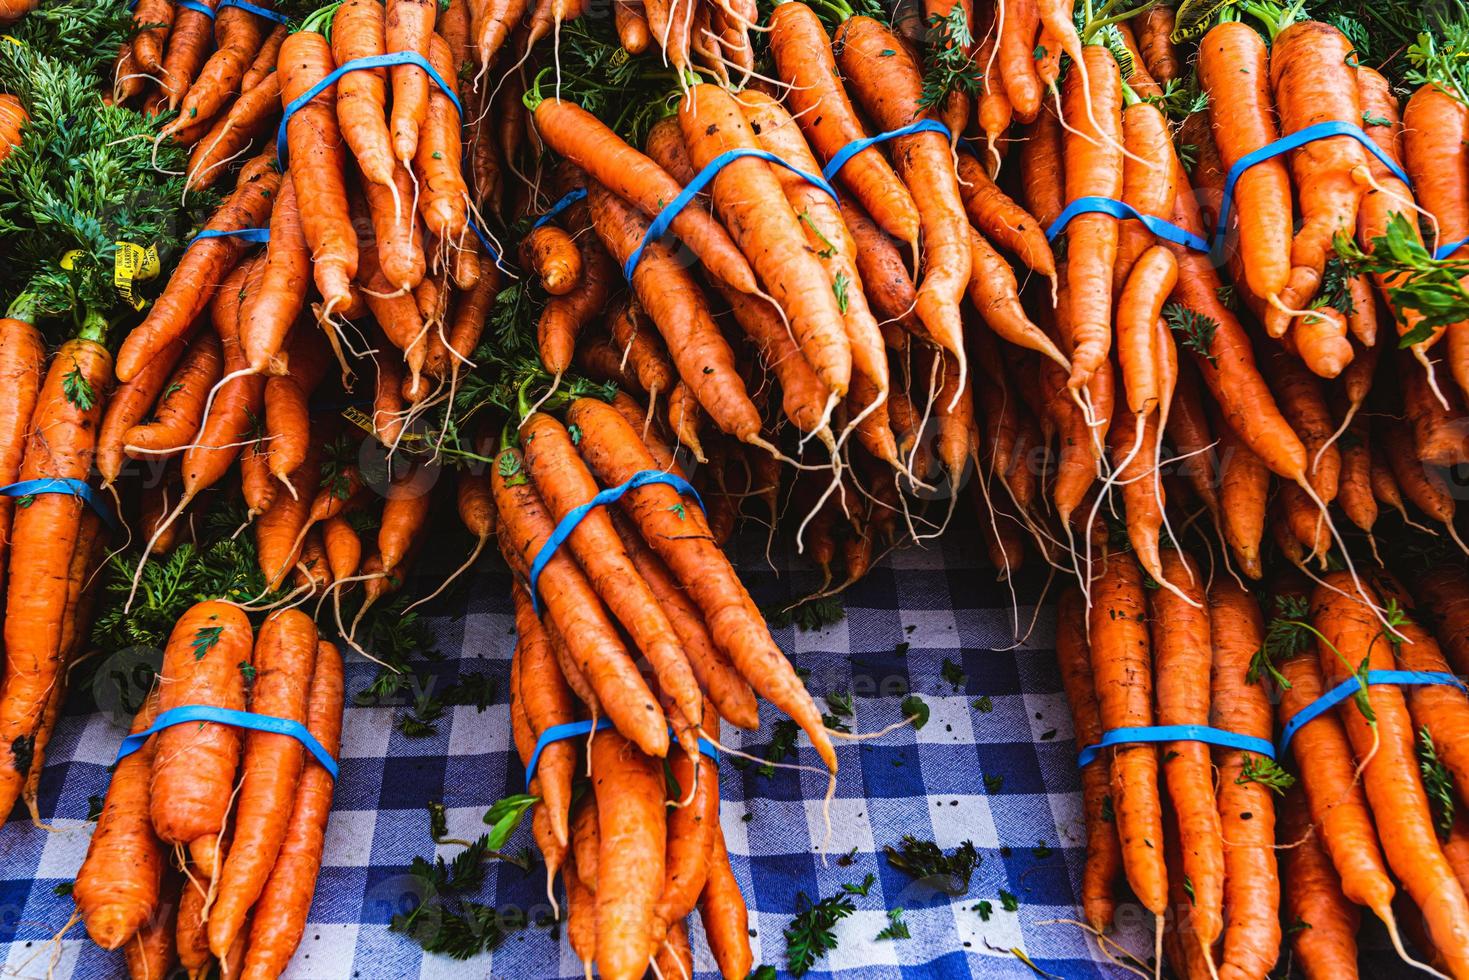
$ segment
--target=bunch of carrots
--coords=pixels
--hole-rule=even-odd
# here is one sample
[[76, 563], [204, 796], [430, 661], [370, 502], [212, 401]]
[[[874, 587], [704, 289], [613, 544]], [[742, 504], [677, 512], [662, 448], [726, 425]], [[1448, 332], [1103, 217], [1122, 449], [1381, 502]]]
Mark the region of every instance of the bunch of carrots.
[[[320, 865], [334, 776], [294, 737], [203, 721], [162, 728], [117, 764], [73, 893], [79, 917], [98, 946], [123, 951], [131, 977], [164, 977], [179, 965], [192, 977], [204, 977], [216, 962], [222, 977], [279, 977], [302, 939]], [[340, 741], [344, 693], [342, 660], [334, 645], [321, 639], [309, 616], [295, 609], [272, 614], [255, 633], [246, 614], [231, 602], [203, 601], [181, 615], [170, 636], [158, 682], [135, 717], [132, 733], [146, 733], [157, 717], [180, 706], [205, 705], [296, 721], [334, 758]]]
[[1282, 758], [1191, 741], [1127, 744], [1104, 750], [1081, 771], [1087, 839], [1082, 895], [1085, 924], [1124, 967], [1148, 976], [1147, 952], [1124, 950], [1107, 937], [1124, 881], [1137, 901], [1157, 917], [1158, 942], [1177, 977], [1267, 977], [1288, 948], [1305, 977], [1357, 977], [1357, 935], [1363, 906], [1381, 921], [1404, 964], [1457, 977], [1469, 975], [1462, 944], [1444, 940], [1469, 924], [1469, 823], [1458, 809], [1468, 799], [1462, 725], [1469, 721], [1469, 693], [1451, 685], [1407, 687], [1369, 682], [1367, 671], [1463, 672], [1463, 612], [1469, 581], [1464, 569], [1439, 567], [1412, 577], [1410, 591], [1386, 572], [1376, 577], [1363, 598], [1346, 572], [1332, 572], [1315, 584], [1289, 569], [1273, 581], [1265, 604], [1225, 577], [1206, 581], [1191, 557], [1169, 549], [1164, 567], [1185, 585], [1182, 596], [1159, 587], [1129, 554], [1114, 555], [1096, 570], [1089, 608], [1079, 588], [1062, 596], [1056, 652], [1080, 747], [1096, 744], [1107, 729], [1156, 725], [1200, 725], [1274, 742], [1296, 715], [1342, 681], [1360, 685], [1342, 704], [1298, 726]]

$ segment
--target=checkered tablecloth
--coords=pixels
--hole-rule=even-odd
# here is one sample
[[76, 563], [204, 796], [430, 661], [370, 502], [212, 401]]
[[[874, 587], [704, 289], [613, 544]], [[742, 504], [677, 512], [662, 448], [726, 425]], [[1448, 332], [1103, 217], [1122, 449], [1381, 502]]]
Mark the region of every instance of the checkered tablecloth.
[[[979, 563], [972, 533], [947, 534], [944, 545], [893, 554], [845, 595], [846, 619], [823, 632], [777, 631], [776, 640], [808, 674], [813, 693], [852, 692], [856, 731], [877, 731], [900, 720], [899, 704], [910, 690], [925, 698], [932, 716], [923, 730], [900, 729], [869, 742], [839, 742], [840, 771], [826, 859], [821, 801], [827, 782], [818, 772], [778, 771], [769, 778], [721, 761], [722, 821], [736, 874], [750, 907], [755, 960], [785, 970], [783, 931], [802, 891], [814, 900], [875, 875], [869, 894], [852, 896], [858, 911], [837, 926], [838, 947], [810, 977], [902, 978], [1033, 977], [1012, 950], [1022, 951], [1039, 969], [1064, 978], [1119, 976], [1078, 928], [1054, 921], [1075, 918], [1083, 849], [1079, 784], [1069, 716], [1053, 655], [1053, 617], [1043, 608], [1024, 642], [1016, 645], [1010, 589]], [[433, 854], [426, 803], [446, 804], [451, 837], [475, 838], [490, 804], [523, 787], [523, 770], [511, 747], [504, 691], [513, 639], [508, 573], [494, 559], [484, 561], [469, 587], [437, 608], [433, 626], [444, 659], [426, 668], [446, 682], [459, 673], [487, 672], [500, 679], [496, 703], [481, 713], [472, 706], [449, 708], [432, 738], [405, 738], [392, 724], [402, 707], [349, 705], [346, 712], [340, 774], [322, 870], [304, 941], [287, 976], [299, 978], [581, 977], [582, 969], [548, 919], [543, 870], [494, 864], [479, 900], [530, 921], [491, 952], [465, 962], [427, 956], [387, 924], [415, 901], [409, 862]], [[49, 832], [15, 816], [0, 832], [0, 939], [8, 943], [8, 974], [59, 979], [124, 976], [120, 957], [95, 948], [75, 925], [59, 945], [49, 942], [73, 913], [72, 901], [54, 890], [73, 878], [87, 849], [89, 797], [105, 792], [107, 769], [123, 733], [105, 714], [87, 713], [84, 691], [56, 730], [41, 784], [41, 807]], [[881, 850], [906, 834], [935, 841], [947, 851], [970, 839], [983, 856], [966, 895], [956, 898], [891, 868]], [[762, 540], [744, 538], [735, 549], [737, 565], [761, 603], [808, 593], [818, 583], [798, 562], [770, 567]], [[1043, 580], [1023, 575], [1015, 586], [1022, 635], [1028, 629]], [[725, 732], [728, 743], [761, 754], [776, 716], [766, 708], [761, 733]], [[1151, 923], [1140, 918], [1116, 938], [1144, 956], [1151, 946]], [[889, 909], [902, 906], [911, 939], [876, 941]], [[349, 658], [348, 694], [364, 689], [376, 672], [371, 663]], [[695, 917], [691, 919], [699, 978], [716, 976]], [[942, 673], [946, 658], [964, 674], [958, 689]], [[798, 763], [820, 765], [802, 738]], [[1001, 889], [1019, 899], [1015, 912], [1002, 908]], [[523, 827], [506, 850], [530, 844]], [[451, 568], [457, 543], [438, 557]], [[983, 899], [992, 907], [987, 922], [976, 908]]]

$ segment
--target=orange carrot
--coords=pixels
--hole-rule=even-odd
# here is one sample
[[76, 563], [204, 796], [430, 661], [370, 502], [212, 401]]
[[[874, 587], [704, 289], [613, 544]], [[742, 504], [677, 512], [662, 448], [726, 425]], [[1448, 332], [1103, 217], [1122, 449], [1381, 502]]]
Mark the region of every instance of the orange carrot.
[[294, 177], [288, 176], [283, 182], [272, 211], [270, 226], [271, 234], [259, 289], [245, 296], [241, 310], [239, 337], [249, 369], [254, 373], [280, 373], [284, 368], [278, 357], [287, 335], [303, 306], [312, 259], [304, 233]]
[[[336, 84], [335, 110], [341, 133], [368, 182], [384, 188], [392, 187], [401, 168], [397, 166], [386, 118], [387, 92], [387, 70], [380, 68], [348, 72]], [[385, 50], [385, 14], [382, 4], [368, 0], [347, 0], [337, 8], [332, 21], [331, 48], [334, 61], [338, 64], [383, 54]], [[394, 214], [403, 215], [410, 206], [401, 199], [401, 187]]]
[[1284, 882], [1284, 915], [1289, 922], [1306, 926], [1291, 932], [1292, 949], [1307, 980], [1353, 980], [1357, 975], [1357, 955], [1356, 934], [1360, 920], [1356, 907], [1346, 900], [1338, 877], [1313, 826], [1301, 791], [1297, 788], [1289, 791], [1281, 808], [1282, 818], [1280, 832]]
[[597, 964], [600, 974], [610, 980], [635, 980], [642, 977], [653, 954], [652, 929], [655, 904], [663, 883], [666, 840], [664, 775], [655, 759], [643, 753], [615, 731], [605, 731], [591, 741], [591, 771], [598, 813], [599, 841], [597, 880]]
[[708, 874], [699, 903], [699, 910], [710, 950], [724, 980], [739, 980], [749, 975], [754, 962], [749, 940], [747, 907], [736, 878], [732, 870], [722, 829], [715, 827], [708, 863]]
[[135, 425], [124, 433], [124, 450], [133, 456], [175, 453], [190, 442], [200, 425], [206, 398], [222, 374], [223, 356], [220, 340], [213, 331], [201, 331], [190, 345], [162, 392], [154, 412], [154, 421]]

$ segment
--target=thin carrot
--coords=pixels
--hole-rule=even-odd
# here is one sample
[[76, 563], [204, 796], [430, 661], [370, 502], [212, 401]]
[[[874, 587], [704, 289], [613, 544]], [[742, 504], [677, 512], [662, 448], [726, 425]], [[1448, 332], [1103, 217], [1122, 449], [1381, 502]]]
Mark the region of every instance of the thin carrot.
[[135, 425], [124, 433], [124, 450], [135, 457], [145, 454], [173, 453], [189, 443], [201, 424], [205, 401], [210, 391], [221, 376], [223, 365], [223, 354], [220, 340], [214, 332], [205, 330], [199, 333], [190, 345], [163, 390], [155, 408], [153, 421]]
[[749, 940], [747, 907], [732, 869], [722, 829], [715, 827], [708, 864], [708, 874], [699, 904], [699, 910], [710, 950], [724, 980], [738, 980], [748, 976], [754, 962]]
[[[230, 104], [229, 108], [215, 119], [208, 132], [199, 137], [191, 152], [187, 170], [187, 189], [191, 191], [207, 189], [228, 174], [230, 164], [248, 149], [252, 141], [264, 135], [275, 116], [280, 110], [280, 74], [274, 70], [274, 58], [270, 61], [272, 71]], [[267, 151], [269, 160], [273, 162], [274, 151]]]
[[271, 234], [259, 289], [244, 297], [241, 313], [239, 336], [248, 367], [253, 373], [280, 372], [284, 368], [278, 357], [287, 335], [303, 307], [312, 260], [304, 233], [294, 176], [288, 176], [283, 182], [272, 211], [270, 226]]
[[[520, 660], [519, 673], [521, 684], [515, 695], [523, 706], [530, 726], [537, 736], [554, 726], [576, 720], [572, 696], [555, 662], [555, 654], [524, 589], [517, 584], [512, 590], [515, 608], [515, 620], [518, 639], [514, 655]], [[572, 796], [572, 782], [577, 766], [576, 744], [567, 740], [547, 744], [541, 755], [536, 772], [543, 806], [549, 815], [551, 827], [558, 841], [565, 847], [569, 842], [568, 819]]]
[[974, 157], [962, 153], [957, 156], [957, 168], [961, 196], [972, 224], [987, 238], [1018, 257], [1033, 271], [1048, 277], [1056, 275], [1055, 258], [1040, 221], [997, 186]]
[[1293, 929], [1291, 936], [1292, 949], [1307, 980], [1354, 980], [1358, 974], [1356, 935], [1359, 923], [1358, 910], [1343, 896], [1341, 883], [1312, 824], [1305, 800], [1297, 787], [1287, 792], [1281, 808], [1280, 839], [1283, 844], [1284, 916], [1293, 924], [1303, 924], [1305, 928]]

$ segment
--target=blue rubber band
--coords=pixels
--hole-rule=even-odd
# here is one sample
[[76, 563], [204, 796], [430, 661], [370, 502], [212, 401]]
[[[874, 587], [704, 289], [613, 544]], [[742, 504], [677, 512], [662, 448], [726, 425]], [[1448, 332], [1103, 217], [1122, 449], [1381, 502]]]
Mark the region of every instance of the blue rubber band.
[[586, 198], [588, 191], [584, 188], [575, 188], [568, 192], [556, 202], [544, 213], [537, 218], [531, 226], [532, 230], [542, 227], [573, 204]]
[[1448, 258], [1455, 252], [1462, 247], [1469, 244], [1469, 236], [1453, 242], [1437, 246], [1433, 253], [1434, 260], [1443, 260]]
[[292, 116], [346, 74], [353, 71], [409, 65], [421, 68], [452, 102], [462, 120], [464, 114], [462, 105], [453, 90], [425, 58], [414, 51], [400, 51], [381, 55], [375, 55], [353, 60], [339, 66], [285, 107], [283, 117], [278, 127], [277, 142], [277, 155], [279, 168], [284, 172], [286, 168], [287, 126]]
[[1359, 126], [1340, 120], [1330, 120], [1307, 127], [1242, 156], [1226, 174], [1211, 252], [1219, 253], [1227, 235], [1235, 185], [1244, 172], [1259, 163], [1298, 148], [1310, 142], [1340, 136], [1350, 137], [1358, 141], [1404, 184], [1411, 187], [1412, 181], [1396, 162], [1381, 149]]
[[[1295, 714], [1284, 727], [1279, 738], [1278, 746], [1280, 755], [1284, 756], [1292, 739], [1298, 730], [1332, 708], [1356, 694], [1361, 688], [1359, 677], [1353, 676], [1345, 679]], [[1367, 673], [1368, 685], [1381, 684], [1404, 686], [1454, 686], [1469, 695], [1469, 689], [1455, 675], [1443, 672], [1427, 672], [1396, 670], [1372, 670]]]
[[474, 220], [472, 216], [467, 223], [494, 264], [499, 265], [501, 259], [499, 254], [487, 235]]
[[216, 14], [215, 10], [196, 0], [176, 0], [176, 6], [180, 8], [194, 11], [206, 15], [212, 22], [215, 18]]
[[238, 238], [246, 242], [256, 244], [264, 244], [270, 241], [270, 230], [267, 226], [262, 228], [243, 228], [231, 230], [217, 229], [204, 229], [190, 240], [187, 247], [191, 247], [201, 240], [225, 238], [229, 237]]
[[110, 529], [117, 530], [119, 526], [117, 520], [97, 491], [84, 481], [72, 479], [54, 478], [44, 478], [21, 481], [0, 487], [0, 495], [14, 497], [23, 497], [47, 494], [64, 494], [80, 498], [96, 512]]
[[836, 192], [825, 178], [802, 171], [773, 153], [758, 148], [739, 147], [725, 151], [711, 160], [693, 179], [652, 221], [638, 246], [629, 256], [623, 267], [624, 277], [629, 283], [645, 249], [665, 234], [677, 216], [725, 166], [738, 159], [748, 157], [758, 158], [784, 167], [820, 189], [836, 200]]
[[[582, 736], [593, 731], [600, 731], [613, 728], [613, 722], [604, 716], [598, 720], [595, 725], [589, 720], [585, 720], [555, 725], [546, 729], [539, 737], [531, 757], [526, 766], [526, 784], [528, 792], [532, 780], [537, 770], [540, 757], [544, 749], [550, 744]], [[701, 736], [698, 741], [699, 752], [718, 764], [719, 754], [717, 747]], [[670, 724], [669, 730], [672, 735], [673, 729]]]
[[290, 17], [277, 11], [264, 8], [245, 0], [220, 0], [217, 10], [222, 10], [227, 7], [236, 7], [255, 15], [281, 25], [289, 25]]
[[1159, 238], [1199, 252], [1210, 252], [1210, 245], [1204, 239], [1158, 217], [1142, 213], [1128, 203], [1109, 198], [1092, 196], [1078, 198], [1070, 202], [1045, 232], [1048, 241], [1054, 241], [1074, 218], [1082, 214], [1091, 213], [1107, 214], [1120, 219], [1138, 219], [1151, 232]]
[[582, 520], [595, 508], [617, 502], [629, 491], [650, 484], [665, 484], [674, 488], [682, 495], [692, 497], [702, 511], [704, 507], [698, 493], [686, 480], [675, 474], [661, 470], [643, 470], [636, 473], [624, 483], [619, 486], [603, 490], [586, 502], [571, 509], [557, 524], [552, 533], [541, 547], [531, 565], [529, 575], [529, 591], [535, 612], [540, 613], [538, 580], [545, 567]]
[[114, 764], [140, 749], [149, 736], [165, 728], [192, 722], [214, 722], [264, 732], [288, 736], [299, 741], [335, 780], [338, 775], [338, 763], [305, 726], [298, 721], [209, 705], [185, 705], [170, 709], [160, 714], [151, 726], [141, 732], [129, 734], [121, 743]]
[[822, 170], [822, 175], [828, 182], [857, 154], [876, 144], [896, 138], [923, 132], [936, 132], [948, 139], [952, 139], [952, 134], [948, 127], [938, 120], [922, 119], [901, 128], [854, 140], [842, 147], [830, 160]]
[[1129, 727], [1114, 729], [1104, 732], [1100, 741], [1081, 750], [1078, 757], [1078, 766], [1083, 768], [1095, 760], [1104, 748], [1125, 744], [1189, 741], [1252, 752], [1272, 759], [1276, 759], [1276, 748], [1269, 740], [1235, 733], [1203, 725], [1169, 725], [1165, 726]]

